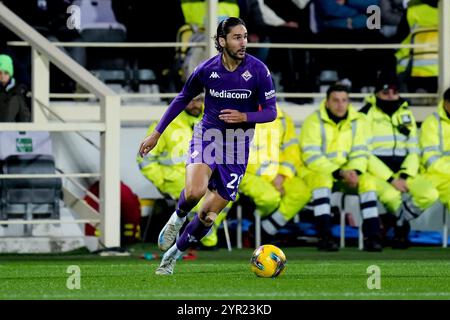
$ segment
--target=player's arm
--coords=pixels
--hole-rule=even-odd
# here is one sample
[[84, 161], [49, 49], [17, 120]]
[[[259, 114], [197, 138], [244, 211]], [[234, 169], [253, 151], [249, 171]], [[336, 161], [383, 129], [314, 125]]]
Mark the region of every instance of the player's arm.
[[247, 112], [247, 122], [258, 123], [272, 122], [277, 118], [276, 99], [276, 95], [274, 86], [272, 78], [270, 73], [266, 66], [260, 66], [258, 74], [258, 80], [259, 86], [257, 91], [259, 103], [262, 109], [261, 111], [253, 112]]
[[218, 118], [228, 123], [240, 123], [244, 122], [259, 123], [271, 122], [275, 120], [277, 116], [277, 112], [276, 109], [275, 104], [272, 104], [262, 108], [262, 111], [254, 112], [247, 112], [243, 113], [233, 109], [225, 109], [221, 110], [221, 113]]
[[228, 123], [239, 123], [243, 122], [258, 123], [273, 122], [277, 117], [276, 102], [275, 91], [272, 78], [267, 68], [263, 65], [259, 67], [257, 75], [258, 86], [257, 91], [259, 104], [261, 107], [261, 111], [240, 113], [238, 110], [226, 109], [221, 110], [221, 114], [219, 116], [220, 119]]
[[248, 112], [244, 114], [246, 114], [247, 122], [258, 123], [263, 123], [270, 122], [274, 121], [277, 117], [277, 113], [275, 101], [272, 102], [274, 103], [269, 103], [261, 104], [262, 108], [262, 110], [261, 111], [253, 112]]
[[255, 112], [247, 112], [247, 122], [259, 123], [270, 122], [274, 121], [277, 117], [277, 100], [275, 94], [275, 88], [273, 84], [273, 80], [269, 70], [264, 64], [258, 70], [258, 82], [259, 86], [258, 89], [258, 100], [262, 110]]
[[161, 135], [167, 127], [187, 106], [193, 98], [203, 91], [203, 86], [200, 75], [201, 68], [197, 68], [188, 79], [182, 90], [171, 103], [156, 127], [154, 131], [143, 140], [140, 146], [139, 152], [141, 156], [145, 156], [149, 152], [155, 147]]

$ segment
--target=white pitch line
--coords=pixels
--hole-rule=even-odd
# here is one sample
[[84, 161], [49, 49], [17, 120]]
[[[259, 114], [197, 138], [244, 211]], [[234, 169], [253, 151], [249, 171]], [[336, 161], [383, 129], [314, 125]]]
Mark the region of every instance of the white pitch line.
[[8, 294], [8, 299], [21, 298], [29, 298], [30, 296], [46, 298], [79, 298], [78, 292], [88, 294], [97, 293], [102, 299], [107, 298], [133, 298], [137, 297], [150, 299], [151, 298], [205, 298], [214, 297], [219, 298], [234, 297], [246, 297], [250, 298], [255, 297], [267, 298], [274, 297], [310, 298], [319, 297], [348, 297], [352, 298], [363, 297], [428, 297], [450, 297], [450, 292], [413, 292], [409, 293], [399, 292], [388, 292], [384, 293], [380, 292], [361, 292], [357, 293], [353, 292], [334, 293], [330, 292], [306, 293], [253, 293], [226, 293], [222, 294], [214, 293], [159, 293], [155, 294], [142, 292], [127, 292], [122, 294], [100, 293], [97, 291], [85, 291], [81, 290], [74, 294], [28, 294], [23, 295], [13, 294]]

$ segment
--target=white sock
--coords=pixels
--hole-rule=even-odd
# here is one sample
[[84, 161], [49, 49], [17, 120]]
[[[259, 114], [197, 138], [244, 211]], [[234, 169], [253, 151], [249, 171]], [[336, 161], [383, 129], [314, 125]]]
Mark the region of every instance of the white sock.
[[186, 217], [181, 218], [177, 215], [176, 210], [171, 216], [168, 222], [169, 224], [173, 224], [178, 225], [182, 224], [186, 221]]
[[183, 251], [181, 251], [177, 248], [176, 243], [165, 253], [163, 258], [170, 257], [175, 258], [173, 259], [178, 259], [183, 253]]

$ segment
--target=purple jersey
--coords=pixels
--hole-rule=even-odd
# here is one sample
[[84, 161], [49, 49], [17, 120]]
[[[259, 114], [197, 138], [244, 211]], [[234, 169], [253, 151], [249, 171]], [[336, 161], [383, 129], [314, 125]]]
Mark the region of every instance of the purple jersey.
[[[214, 128], [221, 130], [242, 128], [243, 129], [254, 128], [255, 123], [273, 121], [276, 117], [276, 104], [275, 91], [270, 73], [266, 66], [258, 59], [248, 54], [235, 70], [231, 72], [224, 67], [221, 59], [223, 55], [219, 54], [198, 66], [188, 80], [180, 93], [174, 100], [156, 128], [158, 132], [162, 133], [170, 122], [179, 114], [194, 97], [205, 91], [205, 108], [202, 122], [205, 129]], [[222, 109], [233, 109], [247, 113], [247, 122], [236, 124], [228, 124], [218, 118]], [[260, 105], [265, 112], [257, 112]]]
[[[198, 66], [189, 78], [181, 92], [174, 100], [156, 128], [161, 134], [165, 128], [185, 107], [198, 94], [205, 92], [205, 107], [203, 119], [195, 127], [189, 150], [188, 163], [205, 163], [209, 165], [213, 173], [209, 183], [209, 188], [218, 192], [225, 199], [234, 201], [238, 190], [239, 184], [245, 172], [247, 165], [250, 145], [252, 140], [255, 123], [267, 122], [272, 121], [276, 118], [276, 103], [275, 92], [270, 72], [264, 64], [253, 56], [246, 54], [245, 58], [235, 70], [230, 72], [223, 66], [221, 53]], [[247, 114], [247, 122], [229, 124], [218, 118], [222, 109], [233, 109]]]

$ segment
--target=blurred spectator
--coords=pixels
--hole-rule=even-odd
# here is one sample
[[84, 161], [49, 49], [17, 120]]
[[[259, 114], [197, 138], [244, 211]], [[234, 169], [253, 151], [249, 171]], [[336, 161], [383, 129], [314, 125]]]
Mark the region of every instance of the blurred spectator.
[[[67, 8], [72, 4], [73, 0], [29, 0], [25, 6], [23, 1], [11, 0], [3, 0], [4, 4], [26, 22], [39, 32], [50, 41], [72, 42], [81, 40], [77, 29], [67, 29], [67, 21], [70, 15], [67, 12]], [[50, 85], [52, 92], [73, 92], [75, 89], [75, 82], [52, 64], [51, 69]], [[76, 61], [84, 66], [85, 56], [85, 49], [78, 47], [63, 48], [59, 48], [64, 51]], [[16, 58], [27, 65], [27, 69], [31, 71], [31, 60], [29, 48]], [[18, 52], [20, 50], [14, 49]]]
[[[403, 84], [406, 84], [406, 88], [401, 89], [415, 92], [423, 89], [429, 92], [437, 92], [437, 80], [439, 68], [438, 55], [438, 49], [423, 49], [417, 48], [415, 49], [399, 49], [396, 54], [397, 62], [397, 72], [401, 78]], [[415, 0], [409, 2], [406, 17], [409, 28], [409, 35], [403, 40], [402, 44], [438, 44], [438, 29], [439, 23], [438, 0]]]
[[440, 200], [445, 207], [448, 213], [450, 209], [450, 139], [447, 138], [450, 137], [450, 88], [447, 88], [438, 104], [437, 109], [425, 119], [421, 127], [420, 142], [420, 146], [423, 151], [421, 162], [424, 168], [424, 175], [433, 185], [438, 190]]
[[[181, 0], [181, 7], [184, 18], [186, 24], [180, 28], [177, 36], [177, 40], [184, 43], [193, 42], [208, 42], [205, 32], [205, 24], [207, 21], [207, 2], [204, 0]], [[181, 83], [184, 83], [193, 71], [200, 63], [208, 58], [205, 47], [189, 47], [185, 49], [177, 50], [177, 57], [173, 72], [174, 77], [181, 74]], [[240, 17], [240, 8], [237, 0], [218, 0], [217, 7], [218, 22], [230, 17]], [[177, 92], [181, 88], [176, 88]], [[178, 87], [181, 84], [177, 83]]]
[[393, 248], [406, 249], [409, 245], [408, 237], [410, 230], [410, 221], [419, 217], [423, 212], [434, 204], [438, 197], [438, 193], [431, 183], [419, 172], [420, 166], [420, 151], [418, 141], [417, 124], [408, 102], [401, 97], [398, 91], [398, 80], [395, 74], [390, 75], [380, 73], [375, 89], [375, 93], [366, 97], [366, 104], [359, 112], [366, 114], [370, 138], [369, 148], [371, 152], [368, 163], [368, 172], [375, 180], [378, 199], [389, 212], [382, 219], [384, 226], [384, 232], [388, 232], [390, 227], [394, 227]]
[[[82, 41], [91, 42], [124, 42], [126, 39], [126, 27], [117, 21], [115, 14], [112, 7], [112, 0], [76, 0], [72, 3], [80, 7], [80, 33]], [[126, 60], [124, 57], [127, 49], [119, 48], [86, 48], [87, 56], [85, 67], [93, 73], [102, 81], [115, 87], [111, 87], [120, 92], [126, 83]]]
[[[367, 28], [367, 24], [368, 16], [366, 12], [368, 7], [372, 5], [380, 5], [379, 0], [314, 0], [314, 5], [316, 21], [318, 30], [318, 37], [319, 43], [354, 43], [359, 44], [383, 43], [386, 41], [378, 29], [371, 29]], [[320, 57], [320, 70], [337, 70], [340, 79], [346, 78], [350, 80], [353, 92], [360, 92], [362, 88], [373, 86], [379, 71], [390, 73], [395, 69], [395, 59], [393, 50], [346, 50], [340, 49], [338, 50], [321, 50], [317, 53]]]
[[31, 114], [26, 104], [24, 96], [19, 85], [17, 87], [14, 77], [14, 70], [12, 60], [10, 56], [2, 54], [0, 57], [0, 122], [29, 122], [31, 119]]
[[[181, 0], [181, 6], [186, 23], [190, 24], [194, 24], [203, 29], [206, 21], [207, 13], [207, 4], [205, 0]], [[240, 12], [238, 4], [238, 0], [218, 0], [218, 19], [217, 24], [221, 21], [230, 17], [240, 17]]]
[[[130, 0], [112, 0], [112, 7], [118, 22], [122, 23], [127, 28], [127, 40], [131, 42], [174, 42], [176, 39], [177, 32], [184, 23], [184, 19], [179, 0], [170, 0], [158, 1], [156, 6], [154, 1]], [[148, 68], [154, 71], [158, 83], [161, 91], [166, 92], [174, 91], [170, 87], [170, 71], [173, 65], [175, 52], [174, 48], [138, 48], [134, 49], [127, 49], [127, 54], [132, 59], [131, 64], [137, 64], [140, 69]]]
[[[242, 18], [246, 24], [248, 32], [248, 43], [258, 43], [269, 42], [267, 35], [266, 29], [266, 25], [264, 21], [259, 3], [259, 0], [238, 0], [241, 20]], [[247, 50], [248, 52], [264, 62], [266, 62], [268, 52], [268, 48], [248, 48]]]
[[[313, 40], [309, 25], [309, 0], [259, 0], [262, 15], [270, 42], [277, 43], [309, 43]], [[314, 91], [312, 86], [313, 82], [310, 72], [313, 68], [313, 62], [309, 50], [301, 49], [270, 49], [267, 63], [270, 68], [281, 73], [281, 84], [284, 92], [309, 92]], [[301, 104], [310, 102], [310, 99], [289, 98], [285, 100]]]
[[311, 197], [311, 192], [303, 179], [306, 169], [301, 159], [300, 149], [293, 120], [286, 112], [277, 106], [277, 117], [275, 121], [257, 125], [254, 138], [250, 148], [249, 163], [244, 177], [239, 187], [239, 192], [247, 196], [253, 200], [257, 209], [255, 213], [261, 215], [261, 238], [264, 243], [273, 239], [286, 224], [307, 204]]
[[400, 24], [404, 19], [406, 12], [406, 0], [380, 0], [380, 6], [381, 22], [382, 26], [381, 29], [381, 33], [387, 38], [394, 38], [398, 33]]
[[29, 71], [27, 68], [30, 66], [29, 61], [25, 64], [23, 59], [18, 55], [18, 51], [26, 52], [28, 60], [30, 59], [29, 53], [30, 49], [26, 47], [10, 47], [6, 44], [10, 41], [21, 41], [21, 39], [8, 29], [4, 26], [0, 24], [0, 54], [5, 54], [11, 57], [13, 61], [13, 65], [15, 66], [15, 76], [16, 82], [21, 84], [25, 88], [29, 90], [31, 87], [31, 76]]
[[316, 0], [315, 4], [317, 19], [317, 25], [320, 32], [329, 29], [360, 30], [366, 28], [367, 17], [366, 12], [368, 7], [372, 5], [379, 5], [379, 0]]
[[[121, 245], [130, 245], [137, 242], [141, 239], [140, 223], [141, 217], [141, 211], [139, 199], [130, 187], [121, 181], [120, 184], [120, 235], [121, 233], [120, 241]], [[85, 224], [85, 236], [101, 236], [101, 232], [89, 224]], [[92, 198], [88, 194], [84, 198], [88, 205], [99, 212], [99, 204]], [[100, 184], [97, 180], [93, 185], [89, 187], [89, 191], [94, 195], [98, 197], [100, 193]]]

